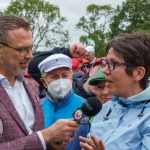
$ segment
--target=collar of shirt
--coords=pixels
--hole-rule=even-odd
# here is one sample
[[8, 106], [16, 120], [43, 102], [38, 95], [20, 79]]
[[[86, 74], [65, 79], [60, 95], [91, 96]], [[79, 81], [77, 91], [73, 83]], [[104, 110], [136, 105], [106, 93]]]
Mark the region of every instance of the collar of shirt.
[[89, 63], [92, 64], [98, 59], [96, 57]]
[[62, 100], [62, 101], [58, 103], [54, 103], [54, 102], [51, 98], [50, 96], [46, 97], [42, 100], [42, 105], [46, 99], [47, 101], [48, 99], [49, 103], [51, 103], [55, 106], [57, 106], [57, 109], [65, 107], [67, 105], [72, 102], [74, 98], [74, 94], [75, 94], [73, 90], [72, 90], [67, 97]]
[[[0, 75], [0, 81], [4, 88], [9, 88], [10, 86], [9, 82], [6, 77], [1, 74]], [[17, 81], [22, 82], [24, 77], [22, 76], [24, 75], [21, 75], [16, 77]]]
[[134, 95], [126, 99], [125, 99], [121, 97], [113, 96], [112, 100], [117, 99], [118, 101], [119, 102], [123, 104], [128, 105], [133, 104], [134, 105], [138, 103], [142, 103], [146, 101], [147, 100], [149, 100], [150, 96], [150, 91], [149, 93], [150, 89], [150, 86], [148, 86], [145, 90], [140, 93], [136, 95]]
[[147, 104], [145, 99], [145, 101], [131, 101], [127, 99], [124, 99], [119, 97], [113, 96], [111, 105], [112, 107], [111, 106], [112, 110], [114, 108], [124, 108], [124, 109], [133, 107], [137, 108], [141, 108], [145, 106], [150, 106], [150, 105], [149, 101]]

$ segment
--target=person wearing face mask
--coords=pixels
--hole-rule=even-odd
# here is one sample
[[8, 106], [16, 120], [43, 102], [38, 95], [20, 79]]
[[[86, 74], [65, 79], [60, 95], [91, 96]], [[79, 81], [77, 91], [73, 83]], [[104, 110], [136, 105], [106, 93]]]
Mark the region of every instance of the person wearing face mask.
[[41, 62], [38, 66], [42, 76], [41, 81], [46, 89], [47, 89], [47, 92], [46, 97], [42, 99], [42, 106], [44, 113], [44, 118], [45, 128], [49, 127], [59, 119], [72, 118], [72, 115], [74, 111], [84, 103], [85, 99], [75, 94], [72, 88], [73, 74], [71, 69], [72, 67], [72, 59], [67, 56], [63, 54], [55, 54], [48, 57]]

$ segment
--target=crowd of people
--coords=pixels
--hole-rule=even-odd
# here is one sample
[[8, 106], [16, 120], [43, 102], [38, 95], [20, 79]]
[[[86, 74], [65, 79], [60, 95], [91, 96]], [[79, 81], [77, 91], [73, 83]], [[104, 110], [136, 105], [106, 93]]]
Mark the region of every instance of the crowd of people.
[[[148, 150], [150, 146], [149, 142], [150, 138], [150, 88], [149, 84], [150, 68], [150, 33], [139, 32], [128, 34], [122, 34], [110, 41], [106, 46], [106, 56], [101, 58], [96, 58], [94, 47], [90, 46], [85, 47], [80, 43], [74, 43], [69, 48], [61, 47], [56, 47], [52, 50], [38, 54], [33, 56], [32, 51], [34, 47], [33, 39], [30, 24], [26, 19], [13, 15], [0, 16], [0, 106], [0, 149], [6, 150], [15, 149], [27, 150], [29, 149], [40, 150], [44, 149], [57, 150], [129, 150]], [[92, 97], [97, 97], [103, 106], [101, 111], [97, 115], [90, 118], [85, 125], [78, 124], [73, 117], [73, 113], [85, 103], [87, 99]]]

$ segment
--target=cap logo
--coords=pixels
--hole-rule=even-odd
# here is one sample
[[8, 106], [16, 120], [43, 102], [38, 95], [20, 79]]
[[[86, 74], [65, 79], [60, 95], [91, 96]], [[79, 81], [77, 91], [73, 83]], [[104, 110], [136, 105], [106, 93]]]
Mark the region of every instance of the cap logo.
[[90, 118], [87, 116], [85, 116], [81, 119], [80, 124], [85, 124]]
[[82, 118], [83, 114], [81, 109], [80, 109], [76, 111], [74, 115], [75, 117], [75, 119], [79, 119]]

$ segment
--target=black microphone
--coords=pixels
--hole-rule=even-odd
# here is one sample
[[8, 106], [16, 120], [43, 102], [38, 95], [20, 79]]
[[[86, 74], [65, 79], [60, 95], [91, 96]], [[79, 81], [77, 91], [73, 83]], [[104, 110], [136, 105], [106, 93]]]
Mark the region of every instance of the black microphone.
[[98, 98], [94, 97], [91, 97], [89, 98], [83, 103], [81, 107], [77, 108], [77, 109], [73, 114], [74, 119], [77, 123], [82, 125], [89, 121], [90, 118], [98, 114], [102, 108], [102, 104]]

